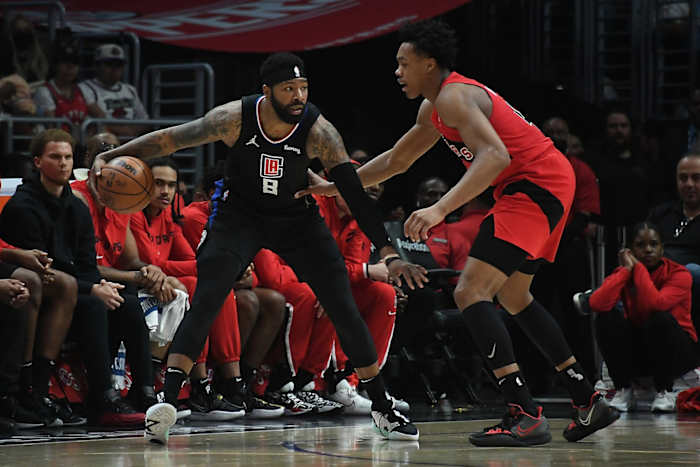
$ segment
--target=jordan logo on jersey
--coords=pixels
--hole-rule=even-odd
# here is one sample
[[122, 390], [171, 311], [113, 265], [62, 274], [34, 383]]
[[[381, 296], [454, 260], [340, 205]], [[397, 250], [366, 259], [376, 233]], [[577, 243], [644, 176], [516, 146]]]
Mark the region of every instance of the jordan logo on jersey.
[[252, 145], [253, 145], [259, 148], [260, 147], [256, 141], [256, 139], [258, 135], [256, 133], [246, 144], [245, 142], [245, 146]]

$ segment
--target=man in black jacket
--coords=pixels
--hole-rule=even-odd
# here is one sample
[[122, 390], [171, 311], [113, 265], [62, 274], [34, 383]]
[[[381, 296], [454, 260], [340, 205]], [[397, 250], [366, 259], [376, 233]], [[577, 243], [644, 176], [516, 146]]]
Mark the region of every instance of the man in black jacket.
[[148, 349], [148, 333], [137, 301], [125, 301], [119, 291], [125, 286], [104, 280], [100, 277], [96, 264], [95, 241], [92, 221], [87, 207], [74, 196], [68, 183], [73, 167], [73, 139], [67, 132], [51, 128], [34, 137], [30, 148], [37, 170], [31, 177], [25, 178], [0, 215], [0, 237], [18, 247], [45, 251], [53, 260], [53, 267], [75, 277], [78, 285], [78, 298], [71, 330], [81, 345], [90, 387], [90, 399], [95, 409], [95, 422], [106, 425], [133, 425], [143, 423], [144, 414], [137, 412], [124, 401], [112, 386], [110, 369], [111, 355], [110, 343], [118, 345], [121, 339], [144, 340], [143, 345]]
[[692, 305], [692, 318], [697, 330], [700, 323], [700, 152], [690, 152], [679, 160], [676, 170], [676, 181], [680, 202], [676, 201], [667, 202], [651, 210], [648, 220], [658, 227], [664, 244], [664, 256], [685, 266], [691, 273], [693, 280]]

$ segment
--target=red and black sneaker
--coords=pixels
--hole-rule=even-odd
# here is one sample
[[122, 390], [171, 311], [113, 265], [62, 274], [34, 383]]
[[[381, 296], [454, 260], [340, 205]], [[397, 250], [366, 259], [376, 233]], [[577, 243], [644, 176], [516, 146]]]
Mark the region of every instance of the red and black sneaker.
[[518, 404], [508, 404], [508, 410], [499, 424], [485, 428], [482, 432], [470, 434], [469, 441], [476, 446], [503, 447], [516, 447], [537, 445], [547, 443], [552, 440], [548, 421], [542, 414], [542, 407], [538, 407], [537, 417], [527, 414]]
[[137, 411], [124, 400], [114, 391], [110, 391], [103, 400], [101, 406], [97, 419], [97, 424], [104, 426], [127, 427], [144, 426], [145, 413]]
[[595, 392], [591, 397], [591, 401], [587, 407], [580, 407], [574, 406], [576, 413], [572, 421], [563, 432], [564, 438], [571, 442], [577, 441], [611, 424], [619, 418], [620, 414], [618, 410], [610, 405], [602, 394]]

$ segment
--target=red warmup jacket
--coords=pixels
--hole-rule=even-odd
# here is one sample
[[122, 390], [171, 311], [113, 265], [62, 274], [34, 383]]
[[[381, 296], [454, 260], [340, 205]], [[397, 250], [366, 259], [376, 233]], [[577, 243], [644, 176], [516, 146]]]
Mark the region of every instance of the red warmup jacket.
[[371, 243], [369, 239], [360, 228], [356, 220], [347, 216], [340, 219], [334, 197], [314, 196], [319, 206], [319, 210], [336, 242], [344, 258], [351, 285], [355, 285], [369, 279], [367, 268], [371, 252]]
[[193, 202], [186, 206], [182, 211], [183, 219], [182, 230], [183, 234], [192, 248], [195, 252], [201, 239], [202, 232], [207, 224], [210, 213], [209, 201], [201, 201], [199, 202]]
[[256, 256], [254, 260], [255, 270], [260, 287], [273, 289], [279, 291], [287, 284], [299, 282], [298, 278], [292, 268], [279, 256], [270, 250], [266, 249], [261, 249]]
[[600, 193], [597, 179], [593, 171], [587, 163], [580, 159], [575, 157], [568, 157], [569, 161], [573, 168], [576, 180], [576, 187], [572, 206], [567, 221], [567, 226], [571, 221], [575, 212], [587, 212], [598, 215], [600, 214]]
[[86, 179], [82, 181], [76, 181], [71, 183], [71, 189], [82, 194], [88, 202], [88, 206], [92, 220], [95, 233], [95, 247], [97, 258], [97, 264], [101, 266], [112, 267], [117, 267], [121, 255], [126, 241], [126, 233], [130, 223], [131, 215], [118, 213], [106, 207], [102, 208], [93, 197], [88, 187]]
[[442, 268], [448, 268], [458, 270], [462, 270], [469, 254], [472, 244], [478, 233], [482, 220], [489, 210], [485, 209], [483, 210], [474, 210], [464, 213], [459, 221], [452, 223], [447, 223], [443, 222], [437, 225], [430, 230], [430, 237], [426, 242], [435, 261]]
[[140, 259], [149, 264], [153, 264], [161, 268], [166, 275], [177, 277], [190, 276], [197, 276], [195, 253], [183, 234], [182, 229], [173, 219], [170, 209], [165, 209], [149, 223], [143, 211], [132, 215], [131, 228], [138, 247]]
[[[182, 211], [183, 219], [182, 230], [183, 234], [193, 251], [196, 251], [201, 240], [202, 233], [208, 221], [210, 213], [210, 206], [208, 201], [202, 201], [200, 202], [193, 202], [186, 206]], [[258, 287], [259, 281], [255, 271], [253, 271], [252, 278], [252, 288]]]
[[623, 301], [626, 318], [635, 323], [642, 323], [647, 320], [651, 312], [670, 312], [682, 328], [697, 342], [697, 334], [692, 322], [690, 313], [692, 277], [685, 267], [666, 258], [662, 258], [662, 264], [650, 274], [644, 265], [638, 262], [631, 271], [623, 267], [618, 267], [604, 281], [600, 288], [594, 291], [589, 300], [589, 304], [592, 310], [598, 312], [606, 312], [611, 310], [619, 300]]

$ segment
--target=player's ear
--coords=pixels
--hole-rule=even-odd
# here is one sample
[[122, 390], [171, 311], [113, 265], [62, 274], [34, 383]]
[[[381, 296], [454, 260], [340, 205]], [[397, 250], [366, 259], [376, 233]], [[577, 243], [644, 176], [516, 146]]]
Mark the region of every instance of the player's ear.
[[270, 96], [272, 91], [271, 87], [266, 84], [263, 84], [262, 87], [262, 92], [268, 99]]
[[437, 63], [435, 59], [431, 57], [426, 59], [426, 71], [430, 72], [436, 69], [437, 67]]

